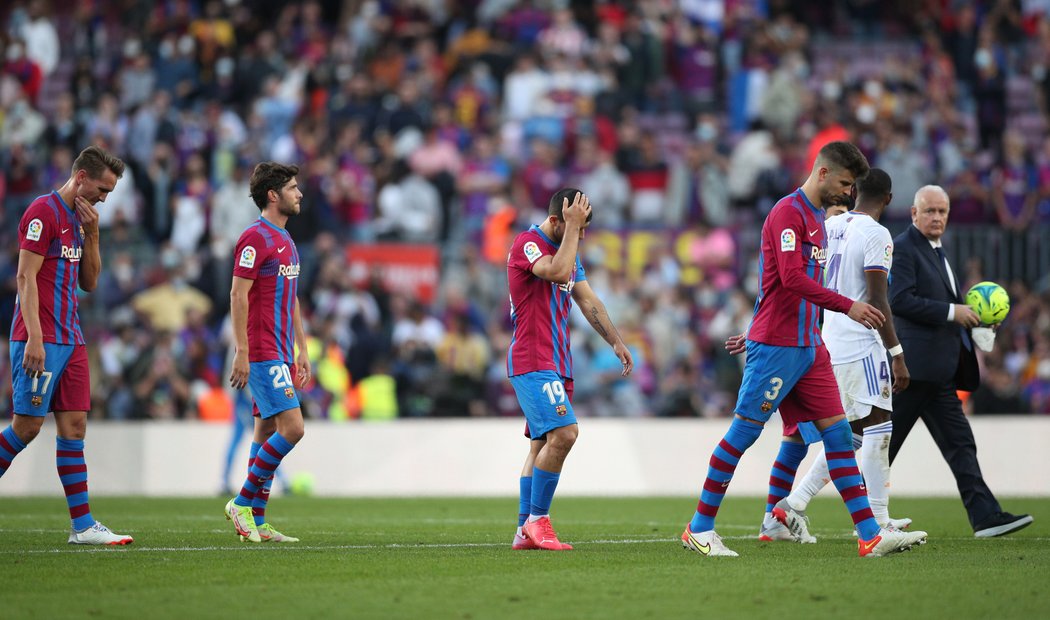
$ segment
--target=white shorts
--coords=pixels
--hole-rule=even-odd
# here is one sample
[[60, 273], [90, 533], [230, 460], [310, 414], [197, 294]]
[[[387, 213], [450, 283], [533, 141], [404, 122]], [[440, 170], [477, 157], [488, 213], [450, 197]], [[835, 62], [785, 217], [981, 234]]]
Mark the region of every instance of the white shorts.
[[869, 415], [873, 406], [888, 411], [892, 411], [892, 394], [889, 361], [884, 347], [876, 342], [866, 356], [858, 360], [841, 364], [833, 364], [833, 369], [839, 388], [840, 398], [847, 418], [850, 422], [865, 418]]

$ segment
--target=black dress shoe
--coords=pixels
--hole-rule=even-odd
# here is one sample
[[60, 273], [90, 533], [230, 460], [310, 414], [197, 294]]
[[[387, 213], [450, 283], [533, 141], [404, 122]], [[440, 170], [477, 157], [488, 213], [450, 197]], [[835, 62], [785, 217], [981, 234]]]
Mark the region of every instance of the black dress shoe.
[[1027, 514], [1020, 515], [1016, 515], [1006, 512], [999, 512], [982, 522], [979, 526], [975, 528], [975, 537], [981, 538], [1002, 536], [1024, 528], [1033, 522], [1033, 517]]

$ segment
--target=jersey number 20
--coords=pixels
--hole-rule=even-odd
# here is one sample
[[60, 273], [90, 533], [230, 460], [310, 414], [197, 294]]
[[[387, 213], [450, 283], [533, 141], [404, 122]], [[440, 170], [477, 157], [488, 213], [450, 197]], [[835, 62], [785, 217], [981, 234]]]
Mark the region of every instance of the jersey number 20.
[[273, 378], [272, 384], [275, 389], [279, 389], [289, 387], [293, 387], [293, 381], [289, 369], [286, 364], [270, 366], [268, 372]]

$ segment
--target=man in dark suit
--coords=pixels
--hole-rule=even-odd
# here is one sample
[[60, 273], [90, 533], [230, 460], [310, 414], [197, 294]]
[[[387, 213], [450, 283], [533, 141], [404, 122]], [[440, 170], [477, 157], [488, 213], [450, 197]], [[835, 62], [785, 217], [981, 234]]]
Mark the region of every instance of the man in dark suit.
[[941, 187], [929, 185], [921, 188], [916, 194], [911, 211], [913, 225], [895, 239], [889, 294], [897, 335], [908, 357], [911, 380], [909, 387], [893, 397], [893, 430], [889, 452], [891, 464], [918, 418], [922, 419], [954, 475], [976, 537], [1001, 536], [1018, 530], [1033, 522], [1032, 516], [1005, 513], [983, 479], [977, 457], [974, 437], [955, 390], [975, 390], [979, 383], [979, 370], [969, 330], [980, 323], [977, 314], [961, 300], [961, 287], [944, 254], [941, 243], [949, 215], [949, 197]]

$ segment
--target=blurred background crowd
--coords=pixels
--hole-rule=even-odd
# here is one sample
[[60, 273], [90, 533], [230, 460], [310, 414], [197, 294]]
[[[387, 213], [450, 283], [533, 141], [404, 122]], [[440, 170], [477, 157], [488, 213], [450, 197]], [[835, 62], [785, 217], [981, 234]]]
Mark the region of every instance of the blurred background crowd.
[[[504, 369], [510, 330], [505, 261], [512, 236], [544, 218], [548, 196], [565, 185], [583, 188], [595, 206], [595, 222], [581, 250], [589, 278], [634, 352], [638, 372], [621, 379], [619, 361], [579, 315], [573, 339], [578, 414], [597, 416], [724, 416], [730, 413], [741, 374], [740, 361], [723, 353], [722, 340], [746, 328], [754, 305], [758, 228], [774, 202], [802, 182], [821, 144], [849, 138], [893, 178], [895, 196], [885, 222], [895, 234], [907, 226], [913, 192], [927, 182], [945, 186], [953, 203], [946, 247], [968, 283], [991, 278], [1009, 287], [1014, 307], [984, 365], [984, 386], [966, 402], [973, 413], [1050, 413], [1050, 0], [637, 0], [384, 0], [83, 0], [73, 3], [11, 0], [0, 9], [0, 309], [0, 325], [9, 325], [14, 304], [18, 220], [33, 198], [62, 184], [79, 149], [99, 143], [128, 162], [127, 172], [100, 209], [104, 268], [99, 288], [81, 299], [81, 318], [90, 347], [95, 417], [116, 419], [227, 418], [228, 308], [233, 244], [258, 213], [247, 192], [253, 164], [267, 159], [300, 164], [304, 211], [288, 225], [302, 255], [301, 298], [317, 374], [305, 397], [307, 416], [329, 419], [520, 415]], [[10, 403], [9, 359], [3, 342], [0, 396]], [[414, 266], [396, 264], [410, 249], [405, 244], [424, 258]], [[360, 258], [384, 247], [389, 260]]]

